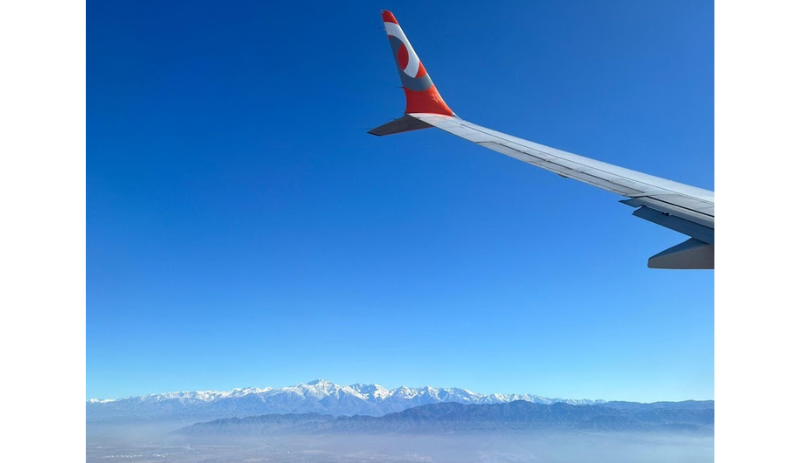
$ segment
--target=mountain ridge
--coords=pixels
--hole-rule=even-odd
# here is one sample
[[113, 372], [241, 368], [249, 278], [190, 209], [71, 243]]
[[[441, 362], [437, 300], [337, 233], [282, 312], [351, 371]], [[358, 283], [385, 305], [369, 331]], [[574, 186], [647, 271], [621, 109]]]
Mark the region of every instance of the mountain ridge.
[[175, 433], [187, 435], [242, 435], [342, 433], [394, 433], [482, 431], [547, 430], [642, 431], [665, 431], [699, 433], [713, 433], [714, 423], [713, 401], [695, 401], [673, 402], [667, 408], [658, 403], [642, 404], [638, 407], [610, 407], [605, 404], [593, 405], [572, 405], [564, 403], [539, 404], [521, 400], [497, 404], [461, 404], [449, 402], [424, 405], [378, 417], [360, 415], [339, 417], [314, 413], [254, 416], [242, 418], [228, 418], [198, 423], [179, 429]]
[[548, 398], [532, 394], [479, 394], [460, 387], [438, 388], [427, 386], [415, 388], [403, 386], [389, 390], [377, 384], [356, 384], [341, 386], [326, 380], [318, 379], [310, 382], [279, 388], [265, 387], [235, 388], [229, 391], [183, 391], [128, 397], [117, 399], [89, 399], [86, 403], [87, 419], [138, 418], [168, 417], [172, 416], [239, 417], [268, 414], [307, 413], [318, 413], [345, 416], [359, 415], [380, 416], [422, 405], [447, 402], [467, 404], [489, 404], [506, 403], [519, 400], [542, 404], [565, 403], [573, 405], [586, 405], [603, 404], [605, 400]]

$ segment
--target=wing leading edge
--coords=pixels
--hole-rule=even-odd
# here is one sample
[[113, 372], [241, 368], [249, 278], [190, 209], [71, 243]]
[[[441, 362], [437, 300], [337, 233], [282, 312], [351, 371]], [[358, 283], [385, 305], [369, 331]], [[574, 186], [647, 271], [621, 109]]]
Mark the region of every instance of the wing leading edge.
[[689, 236], [686, 241], [652, 256], [647, 263], [649, 268], [680, 269], [714, 269], [714, 192], [657, 177], [574, 154], [522, 139], [474, 124], [457, 117], [442, 99], [428, 74], [393, 15], [384, 10], [383, 18], [401, 78], [406, 98], [406, 115], [368, 132], [380, 136], [434, 127], [489, 149], [555, 173], [626, 197], [621, 203], [637, 208], [633, 215]]

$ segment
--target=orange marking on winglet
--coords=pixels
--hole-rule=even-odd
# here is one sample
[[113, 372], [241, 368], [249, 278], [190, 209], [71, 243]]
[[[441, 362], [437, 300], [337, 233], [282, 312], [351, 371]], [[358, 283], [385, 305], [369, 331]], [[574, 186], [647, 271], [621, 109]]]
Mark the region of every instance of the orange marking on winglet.
[[439, 114], [449, 116], [453, 116], [454, 112], [449, 108], [437, 91], [435, 86], [431, 86], [426, 90], [419, 92], [403, 88], [406, 98], [406, 113], [426, 113]]

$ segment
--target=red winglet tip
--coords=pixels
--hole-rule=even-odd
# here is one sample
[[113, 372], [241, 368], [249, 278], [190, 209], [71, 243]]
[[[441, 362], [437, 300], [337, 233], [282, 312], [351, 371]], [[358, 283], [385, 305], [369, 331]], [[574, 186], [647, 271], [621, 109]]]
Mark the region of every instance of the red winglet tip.
[[387, 10], [383, 10], [382, 13], [382, 18], [384, 22], [389, 22], [400, 25], [399, 24], [394, 16], [391, 12]]

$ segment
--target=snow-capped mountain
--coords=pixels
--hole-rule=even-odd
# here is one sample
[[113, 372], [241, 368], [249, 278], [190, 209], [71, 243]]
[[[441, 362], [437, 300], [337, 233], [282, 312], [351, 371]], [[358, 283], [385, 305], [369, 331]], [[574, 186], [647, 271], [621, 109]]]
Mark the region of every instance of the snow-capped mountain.
[[323, 380], [316, 380], [309, 383], [280, 388], [237, 388], [226, 392], [210, 391], [176, 392], [115, 399], [91, 399], [87, 401], [87, 419], [194, 417], [238, 417], [269, 414], [304, 413], [314, 412], [335, 415], [363, 415], [380, 416], [422, 405], [446, 402], [466, 404], [492, 404], [523, 400], [539, 404], [566, 403], [576, 405], [598, 404], [606, 401], [599, 400], [546, 398], [529, 394], [478, 394], [462, 388], [437, 388], [429, 387], [411, 388], [404, 386], [390, 390], [376, 384], [357, 384], [342, 386]]

